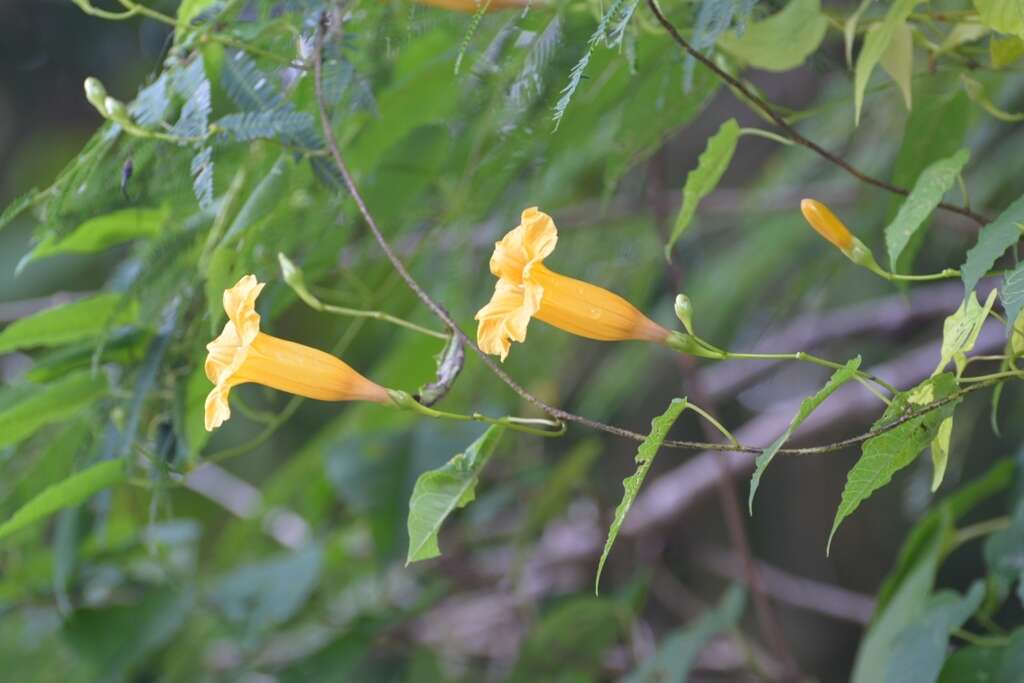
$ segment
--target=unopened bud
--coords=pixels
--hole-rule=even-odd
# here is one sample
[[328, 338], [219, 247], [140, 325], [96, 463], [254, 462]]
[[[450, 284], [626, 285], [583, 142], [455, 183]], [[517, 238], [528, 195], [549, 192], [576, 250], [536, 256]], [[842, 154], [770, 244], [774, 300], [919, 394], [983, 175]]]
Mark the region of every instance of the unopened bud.
[[694, 331], [692, 323], [692, 306], [690, 300], [686, 294], [678, 294], [674, 303], [674, 310], [677, 317], [683, 325], [686, 330], [692, 335]]
[[91, 103], [104, 118], [107, 118], [109, 114], [105, 104], [107, 93], [102, 83], [94, 77], [87, 77], [84, 82], [84, 88], [87, 100]]

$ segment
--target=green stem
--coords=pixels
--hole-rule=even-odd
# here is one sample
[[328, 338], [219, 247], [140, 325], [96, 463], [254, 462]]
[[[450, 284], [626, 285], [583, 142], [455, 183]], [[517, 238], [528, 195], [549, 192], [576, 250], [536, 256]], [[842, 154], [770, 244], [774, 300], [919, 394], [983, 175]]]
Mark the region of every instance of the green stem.
[[119, 0], [120, 4], [126, 8], [130, 13], [142, 15], [171, 26], [176, 26], [177, 22], [175, 18], [166, 15], [130, 0]]
[[739, 132], [740, 135], [747, 135], [765, 138], [787, 146], [792, 146], [796, 144], [794, 141], [781, 135], [760, 129], [756, 128], [741, 128]]
[[[806, 362], [833, 369], [839, 369], [845, 367], [844, 365], [803, 352], [787, 353], [739, 353], [726, 351], [726, 359], [776, 360], [794, 360]], [[899, 393], [897, 389], [877, 376], [859, 370], [855, 373], [857, 377], [874, 383], [893, 394]]]
[[1010, 520], [1008, 516], [1002, 516], [970, 525], [957, 530], [951, 542], [951, 549], [954, 549], [974, 539], [986, 536], [1005, 529], [1009, 526]]
[[701, 416], [714, 426], [720, 433], [728, 439], [731, 444], [737, 447], [741, 445], [731, 432], [726, 428], [715, 418], [710, 414], [695, 404], [687, 402], [686, 409], [692, 410]]
[[919, 275], [899, 274], [887, 271], [875, 272], [890, 281], [931, 281], [954, 278], [960, 277], [961, 273], [958, 269], [948, 268], [936, 273]]
[[367, 310], [355, 309], [327, 304], [322, 304], [321, 311], [338, 315], [353, 317], [360, 317], [385, 321], [428, 336], [443, 340], [449, 339], [448, 335], [416, 324], [378, 310]]
[[985, 636], [972, 633], [963, 629], [958, 629], [953, 631], [953, 635], [965, 641], [975, 645], [998, 647], [1004, 647], [1009, 644], [1009, 637], [1005, 636]]
[[[421, 404], [404, 391], [388, 390], [396, 407], [412, 411], [431, 418], [466, 422], [471, 421], [481, 422], [494, 425], [501, 425], [513, 430], [544, 437], [558, 437], [565, 434], [567, 427], [565, 422], [538, 418], [522, 418], [510, 416], [499, 418], [493, 418], [479, 413], [465, 414], [446, 412], [427, 407]], [[538, 425], [543, 428], [538, 428], [530, 425]]]

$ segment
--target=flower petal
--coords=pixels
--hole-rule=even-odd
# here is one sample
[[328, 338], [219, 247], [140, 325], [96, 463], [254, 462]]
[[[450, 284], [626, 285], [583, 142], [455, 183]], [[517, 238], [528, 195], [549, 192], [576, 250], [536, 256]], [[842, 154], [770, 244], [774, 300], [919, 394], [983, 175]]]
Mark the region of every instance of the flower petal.
[[544, 289], [536, 283], [517, 284], [504, 279], [499, 279], [490, 302], [481, 309], [475, 317], [479, 321], [477, 339], [479, 347], [487, 353], [500, 356], [502, 361], [507, 357], [512, 341], [521, 342], [525, 340], [529, 322], [534, 313], [539, 309]]
[[226, 420], [230, 418], [231, 413], [228, 398], [230, 390], [230, 386], [218, 384], [211, 390], [206, 399], [205, 404], [205, 430], [210, 431], [222, 425]]
[[517, 284], [522, 282], [524, 277], [528, 278], [530, 270], [535, 263], [541, 262], [554, 251], [557, 241], [557, 229], [552, 218], [535, 207], [531, 207], [522, 212], [520, 225], [512, 230], [496, 243], [490, 262], [491, 272], [498, 277]]
[[242, 277], [234, 287], [225, 291], [223, 297], [223, 306], [229, 318], [235, 325], [244, 344], [250, 344], [259, 331], [260, 317], [254, 310], [256, 300], [266, 283], [259, 283], [254, 275], [250, 274]]

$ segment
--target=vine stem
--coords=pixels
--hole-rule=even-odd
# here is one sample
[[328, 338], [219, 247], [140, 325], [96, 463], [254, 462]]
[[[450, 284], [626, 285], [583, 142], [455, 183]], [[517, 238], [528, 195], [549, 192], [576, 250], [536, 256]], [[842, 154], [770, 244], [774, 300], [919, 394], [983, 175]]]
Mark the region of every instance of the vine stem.
[[[585, 427], [642, 443], [648, 436], [621, 427], [604, 423], [552, 406], [530, 393], [503, 370], [465, 334], [447, 311], [420, 286], [385, 239], [376, 221], [367, 206], [341, 154], [326, 107], [322, 84], [322, 49], [326, 31], [323, 15], [316, 34], [313, 59], [314, 85], [321, 126], [330, 155], [342, 176], [344, 183], [375, 240], [394, 269], [418, 299], [475, 353], [489, 370], [519, 396], [551, 417], [579, 424]], [[908, 421], [934, 410], [971, 392], [996, 384], [995, 379], [976, 383], [944, 398], [909, 413], [887, 425], [851, 438], [825, 445], [806, 448], [783, 448], [778, 450], [778, 454], [797, 455], [816, 455], [839, 451], [891, 430]], [[760, 454], [764, 448], [719, 443], [679, 440], [667, 440], [661, 445], [666, 448], [706, 451], [739, 452], [753, 454]]]
[[[910, 194], [908, 190], [862, 172], [844, 159], [830, 152], [800, 133], [780, 116], [771, 105], [754, 93], [739, 80], [722, 69], [706, 56], [691, 46], [667, 18], [659, 7], [657, 0], [646, 0], [657, 20], [679, 46], [691, 56], [713, 72], [719, 78], [725, 82], [771, 119], [794, 143], [804, 146], [861, 181], [900, 196], [906, 197]], [[946, 211], [963, 215], [981, 226], [990, 222], [988, 218], [963, 206], [942, 202], [937, 206]]]

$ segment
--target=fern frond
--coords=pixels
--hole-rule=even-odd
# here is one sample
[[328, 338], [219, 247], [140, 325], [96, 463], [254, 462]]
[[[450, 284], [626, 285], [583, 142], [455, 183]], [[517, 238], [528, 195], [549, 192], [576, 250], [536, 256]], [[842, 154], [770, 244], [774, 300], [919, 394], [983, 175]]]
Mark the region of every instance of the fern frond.
[[135, 99], [129, 106], [129, 110], [134, 120], [143, 127], [152, 127], [161, 123], [170, 105], [170, 99], [167, 90], [167, 75], [162, 73], [159, 78], [149, 85], [141, 89]]
[[279, 108], [285, 103], [277, 88], [271, 81], [269, 76], [258, 68], [253, 60], [240, 51], [226, 57], [223, 62], [221, 83], [225, 91], [231, 99], [241, 110], [254, 111]]
[[286, 140], [302, 134], [306, 130], [313, 128], [314, 124], [312, 116], [305, 112], [264, 110], [257, 112], [249, 111], [226, 115], [214, 123], [237, 141], [250, 141], [263, 138], [270, 139]]

